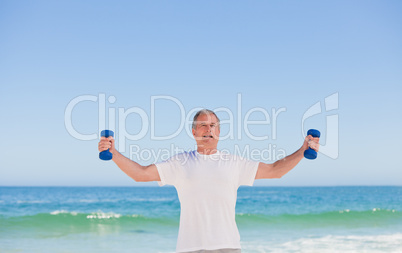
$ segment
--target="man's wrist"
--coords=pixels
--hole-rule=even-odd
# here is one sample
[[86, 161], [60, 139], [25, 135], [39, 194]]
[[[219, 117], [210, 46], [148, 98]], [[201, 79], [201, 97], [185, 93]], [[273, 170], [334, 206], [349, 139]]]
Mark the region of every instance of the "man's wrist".
[[109, 151], [111, 152], [113, 156], [121, 154], [115, 149]]

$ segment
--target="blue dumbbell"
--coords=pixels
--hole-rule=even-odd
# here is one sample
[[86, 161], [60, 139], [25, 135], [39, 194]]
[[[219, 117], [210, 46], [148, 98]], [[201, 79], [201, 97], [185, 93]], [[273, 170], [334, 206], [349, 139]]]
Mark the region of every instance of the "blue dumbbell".
[[[102, 160], [106, 160], [104, 161], [111, 160], [113, 156], [111, 152], [108, 150], [106, 150], [99, 153], [99, 158]], [[101, 136], [104, 137], [108, 138], [109, 136], [114, 137], [114, 132], [110, 130], [104, 130], [102, 131], [101, 132]]]
[[[314, 150], [310, 148], [308, 148], [304, 153], [304, 157], [308, 159], [316, 159], [317, 156], [317, 152]], [[310, 135], [313, 137], [320, 137], [320, 133], [319, 131], [314, 129], [311, 129], [307, 131], [307, 136]]]

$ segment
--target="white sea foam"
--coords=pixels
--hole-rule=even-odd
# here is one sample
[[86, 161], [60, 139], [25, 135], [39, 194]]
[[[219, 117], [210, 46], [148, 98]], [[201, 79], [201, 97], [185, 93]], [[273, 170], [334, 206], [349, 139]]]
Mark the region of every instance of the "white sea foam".
[[286, 242], [280, 244], [276, 244], [272, 242], [244, 242], [243, 247], [244, 251], [252, 253], [266, 253], [270, 252], [285, 253], [295, 252], [306, 253], [351, 253], [357, 252], [378, 253], [382, 252], [393, 253], [398, 253], [402, 252], [402, 233], [397, 234], [383, 235], [348, 235], [344, 236], [334, 235], [329, 235], [321, 237], [308, 237]]
[[91, 213], [91, 214], [86, 216], [87, 219], [106, 219], [115, 218], [119, 218], [123, 215], [114, 213], [108, 213], [98, 212], [96, 213]]
[[250, 216], [253, 214], [245, 213], [238, 213], [235, 215], [240, 216]]
[[[109, 212], [110, 213], [105, 213], [101, 211], [97, 211], [99, 212], [94, 212], [85, 216], [88, 219], [105, 219], [118, 218], [122, 217], [122, 215], [117, 213]], [[77, 212], [64, 210], [57, 210], [50, 213], [52, 215], [69, 214], [75, 216], [76, 216], [80, 213]], [[141, 215], [136, 214], [132, 214], [131, 217], [140, 217]]]
[[75, 216], [79, 213], [75, 212], [71, 212], [64, 210], [57, 210], [50, 213], [52, 215], [66, 214], [70, 214], [74, 216]]

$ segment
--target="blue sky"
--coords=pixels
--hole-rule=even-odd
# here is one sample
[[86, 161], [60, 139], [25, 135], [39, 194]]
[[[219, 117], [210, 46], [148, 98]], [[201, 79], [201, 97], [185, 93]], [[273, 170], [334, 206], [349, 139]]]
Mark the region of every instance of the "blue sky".
[[[101, 94], [115, 97], [115, 103], [106, 102], [106, 109], [116, 112], [117, 130], [120, 126], [118, 110], [142, 109], [150, 120], [152, 97], [163, 96], [177, 99], [183, 107], [186, 115], [197, 107], [215, 109], [223, 107], [233, 113], [235, 139], [221, 140], [219, 147], [233, 152], [235, 147], [241, 149], [268, 150], [290, 154], [300, 147], [303, 139], [301, 127], [321, 129], [323, 146], [328, 134], [328, 116], [337, 115], [337, 159], [320, 154], [316, 161], [303, 160], [294, 170], [280, 180], [257, 180], [256, 185], [288, 186], [293, 185], [401, 185], [402, 174], [399, 163], [402, 122], [401, 112], [402, 82], [402, 4], [398, 1], [136, 1], [64, 1], [1, 1], [0, 6], [0, 103], [2, 142], [0, 149], [0, 185], [60, 185], [83, 186], [157, 185], [136, 183], [126, 176], [111, 162], [103, 162], [98, 159], [97, 140], [82, 141], [75, 138], [67, 131], [65, 124], [65, 110], [73, 99], [85, 95], [99, 98], [97, 102], [84, 101], [74, 107], [71, 120], [75, 129], [84, 134], [99, 133], [98, 103]], [[172, 146], [185, 150], [193, 149], [195, 143], [184, 129], [174, 138], [167, 140], [152, 140], [149, 126], [144, 137], [136, 141], [126, 140], [126, 156], [130, 155], [130, 146], [149, 151], [167, 150]], [[179, 125], [181, 115], [178, 105], [167, 99], [159, 99], [154, 103], [155, 134], [160, 136], [175, 132]], [[287, 110], [278, 115], [276, 125], [276, 138], [273, 138], [273, 123], [250, 126], [248, 130], [255, 136], [268, 136], [268, 140], [257, 140], [247, 137], [244, 127], [238, 127], [237, 122], [244, 123], [247, 112], [254, 108], [264, 108], [272, 119], [272, 110]], [[124, 129], [134, 135], [142, 130], [144, 125], [139, 115], [134, 113], [126, 117]], [[322, 112], [306, 120], [302, 127], [302, 118], [309, 108], [320, 101]], [[337, 93], [337, 109], [325, 112], [325, 98]], [[265, 119], [262, 112], [251, 113], [250, 119], [261, 121]], [[224, 121], [230, 116], [222, 111], [219, 115]], [[222, 125], [222, 133], [228, 133], [229, 125]], [[144, 165], [155, 160], [145, 159], [138, 162]], [[237, 112], [241, 95], [241, 113]], [[273, 162], [272, 157], [264, 162]]]

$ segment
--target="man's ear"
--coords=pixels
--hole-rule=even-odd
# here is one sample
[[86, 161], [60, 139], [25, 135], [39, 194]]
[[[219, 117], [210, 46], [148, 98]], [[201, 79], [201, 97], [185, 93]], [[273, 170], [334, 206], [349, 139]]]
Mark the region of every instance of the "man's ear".
[[192, 133], [195, 138], [195, 130], [196, 129], [192, 128]]

